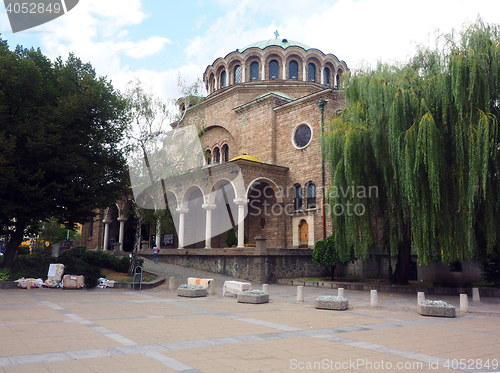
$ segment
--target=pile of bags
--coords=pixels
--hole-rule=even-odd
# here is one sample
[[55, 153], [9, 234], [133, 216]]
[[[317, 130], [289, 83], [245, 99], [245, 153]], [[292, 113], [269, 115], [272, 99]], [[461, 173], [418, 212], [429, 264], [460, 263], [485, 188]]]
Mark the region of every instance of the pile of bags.
[[31, 278], [25, 279], [24, 277], [15, 281], [18, 283], [18, 287], [30, 289], [33, 287], [64, 288], [81, 288], [85, 286], [84, 281], [84, 276], [66, 275], [63, 276], [65, 268], [63, 264], [50, 264], [49, 267], [47, 278], [44, 282], [42, 279], [35, 279]]

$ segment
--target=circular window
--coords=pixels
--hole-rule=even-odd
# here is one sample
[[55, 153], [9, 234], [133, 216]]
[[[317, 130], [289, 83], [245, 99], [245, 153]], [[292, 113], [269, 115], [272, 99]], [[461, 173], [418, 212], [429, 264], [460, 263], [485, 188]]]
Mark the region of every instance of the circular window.
[[299, 149], [301, 149], [305, 147], [311, 142], [312, 136], [312, 129], [308, 124], [304, 123], [297, 125], [292, 135], [292, 142], [295, 147]]

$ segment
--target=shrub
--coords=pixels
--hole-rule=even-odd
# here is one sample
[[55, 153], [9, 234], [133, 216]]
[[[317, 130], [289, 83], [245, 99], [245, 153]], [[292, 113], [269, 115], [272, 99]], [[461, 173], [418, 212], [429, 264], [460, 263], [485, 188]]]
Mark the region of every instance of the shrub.
[[237, 239], [234, 228], [232, 228], [227, 231], [225, 239], [225, 244], [226, 242], [227, 247], [231, 247], [235, 245], [237, 245]]
[[500, 249], [496, 248], [492, 256], [488, 260], [481, 263], [480, 266], [482, 277], [486, 282], [493, 283], [493, 286], [500, 288]]
[[334, 272], [337, 264], [345, 265], [356, 260], [353, 247], [346, 250], [339, 251], [340, 248], [337, 245], [334, 235], [331, 235], [324, 240], [320, 240], [316, 242], [313, 252], [312, 259], [313, 263], [325, 266], [330, 266], [331, 272], [331, 279], [334, 280]]
[[12, 281], [11, 280], [11, 273], [10, 269], [2, 268], [0, 268], [0, 282]]

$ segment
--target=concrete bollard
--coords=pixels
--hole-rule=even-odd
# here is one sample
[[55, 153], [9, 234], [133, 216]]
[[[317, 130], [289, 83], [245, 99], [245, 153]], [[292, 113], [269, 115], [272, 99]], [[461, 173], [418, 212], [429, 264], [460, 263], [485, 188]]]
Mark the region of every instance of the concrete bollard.
[[377, 290], [371, 290], [371, 307], [378, 307], [378, 295]]
[[264, 293], [269, 294], [269, 285], [267, 284], [263, 284], [263, 289]]
[[468, 298], [467, 294], [460, 294], [460, 311], [463, 312], [468, 312]]
[[169, 290], [174, 290], [175, 288], [175, 282], [174, 277], [170, 277], [169, 284]]
[[297, 289], [297, 302], [304, 302], [304, 295], [303, 286], [298, 286]]
[[418, 292], [417, 295], [417, 305], [423, 302], [424, 300], [425, 302], [425, 293], [423, 292]]
[[478, 288], [474, 288], [472, 289], [473, 293], [473, 302], [480, 302], [479, 288], [478, 290]]
[[338, 296], [340, 297], [344, 297], [344, 288], [338, 288]]
[[211, 289], [210, 291], [212, 295], [215, 295], [215, 280], [210, 281], [211, 283]]

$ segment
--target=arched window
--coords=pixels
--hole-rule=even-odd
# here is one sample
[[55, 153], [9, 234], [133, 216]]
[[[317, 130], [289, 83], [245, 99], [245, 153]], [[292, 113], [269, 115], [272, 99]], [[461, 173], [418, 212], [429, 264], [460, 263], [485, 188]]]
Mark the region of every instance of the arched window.
[[206, 156], [207, 164], [211, 164], [211, 156], [212, 158], [211, 152], [210, 150], [206, 150]]
[[324, 70], [324, 83], [325, 85], [329, 85], [330, 83], [330, 69], [326, 67]]
[[298, 62], [294, 60], [293, 60], [289, 62], [289, 79], [298, 79]]
[[223, 158], [223, 162], [228, 162], [229, 160], [229, 150], [228, 145], [224, 145], [222, 148]]
[[218, 147], [217, 146], [214, 150], [214, 163], [220, 163], [220, 152]]
[[222, 71], [221, 76], [221, 88], [227, 87], [226, 86], [226, 79], [227, 81], [226, 71], [224, 71], [226, 70]]
[[308, 81], [313, 82], [315, 82], [315, 76], [316, 68], [314, 63], [309, 63], [308, 66]]
[[279, 64], [277, 60], [271, 60], [269, 64], [269, 79], [278, 79], [279, 77]]
[[251, 63], [250, 68], [250, 77], [251, 81], [258, 80], [259, 80], [259, 63], [255, 61]]
[[302, 187], [299, 185], [295, 185], [294, 188], [294, 210], [301, 210], [302, 208]]
[[315, 184], [311, 182], [311, 183], [308, 184], [307, 191], [307, 207], [308, 209], [312, 209], [316, 208], [316, 188]]
[[234, 68], [234, 84], [242, 83], [241, 82], [241, 67], [242, 66], [238, 65]]

